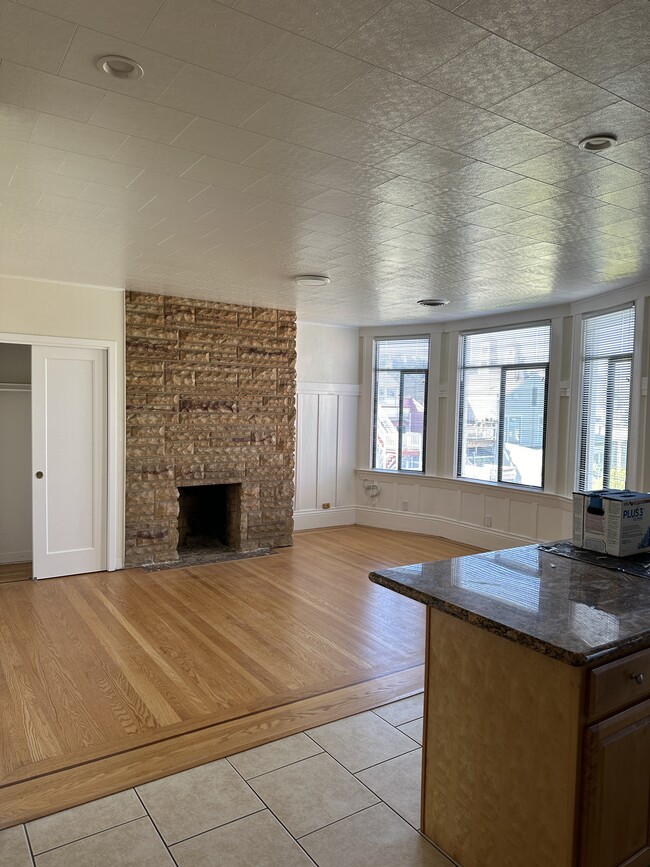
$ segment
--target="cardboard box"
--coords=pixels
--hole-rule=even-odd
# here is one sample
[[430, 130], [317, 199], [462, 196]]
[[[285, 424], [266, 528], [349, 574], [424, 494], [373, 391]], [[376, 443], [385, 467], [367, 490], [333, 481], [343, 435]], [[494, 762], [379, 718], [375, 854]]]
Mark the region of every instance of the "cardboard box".
[[[574, 526], [573, 543], [579, 547], [613, 556], [622, 557], [650, 552], [650, 494], [631, 491], [609, 490], [602, 490], [574, 494]], [[582, 527], [580, 531], [580, 515], [582, 511]]]

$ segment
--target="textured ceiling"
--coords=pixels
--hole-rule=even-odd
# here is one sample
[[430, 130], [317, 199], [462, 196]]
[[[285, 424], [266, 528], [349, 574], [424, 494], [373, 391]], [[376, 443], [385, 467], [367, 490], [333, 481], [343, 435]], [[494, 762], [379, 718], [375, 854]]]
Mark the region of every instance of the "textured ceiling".
[[[0, 0], [0, 273], [298, 309], [304, 320], [362, 325], [446, 319], [567, 301], [631, 284], [650, 273], [650, 2], [644, 0], [333, 0]], [[104, 54], [126, 54], [145, 68], [141, 81], [122, 81], [99, 72], [95, 61]], [[578, 150], [577, 141], [595, 133], [615, 133], [620, 144], [601, 155]], [[327, 289], [296, 289], [291, 275], [317, 272], [332, 277]], [[433, 312], [417, 307], [417, 299], [437, 296], [450, 300], [449, 306]]]

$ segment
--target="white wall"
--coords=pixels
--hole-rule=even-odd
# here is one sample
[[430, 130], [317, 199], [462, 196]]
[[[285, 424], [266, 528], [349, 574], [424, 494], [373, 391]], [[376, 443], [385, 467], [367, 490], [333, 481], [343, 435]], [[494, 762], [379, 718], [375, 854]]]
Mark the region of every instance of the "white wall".
[[296, 529], [356, 523], [356, 484], [355, 478], [357, 426], [359, 337], [357, 329], [298, 322], [297, 331], [296, 489], [294, 519]]
[[0, 341], [29, 344], [50, 337], [55, 341], [62, 338], [84, 341], [90, 340], [101, 341], [109, 347], [110, 380], [113, 386], [109, 391], [110, 422], [113, 432], [113, 448], [108, 462], [114, 469], [116, 483], [109, 494], [109, 501], [112, 505], [109, 520], [110, 535], [118, 540], [113, 546], [116, 556], [115, 566], [119, 568], [123, 561], [124, 502], [123, 498], [124, 453], [124, 300], [122, 290], [0, 275]]

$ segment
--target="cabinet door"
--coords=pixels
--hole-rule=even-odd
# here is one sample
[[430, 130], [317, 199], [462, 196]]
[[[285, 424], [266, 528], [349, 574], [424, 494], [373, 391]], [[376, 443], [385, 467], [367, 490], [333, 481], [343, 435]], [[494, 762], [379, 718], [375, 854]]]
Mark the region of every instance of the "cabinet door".
[[587, 728], [585, 734], [585, 757], [582, 811], [582, 826], [581, 867], [648, 867], [650, 863], [650, 699], [608, 719]]

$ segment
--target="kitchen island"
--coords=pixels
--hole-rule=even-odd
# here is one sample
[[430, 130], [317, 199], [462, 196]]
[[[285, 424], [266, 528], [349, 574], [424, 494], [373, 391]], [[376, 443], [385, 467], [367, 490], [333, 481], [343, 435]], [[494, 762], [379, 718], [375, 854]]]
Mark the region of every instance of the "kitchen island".
[[427, 634], [423, 760], [422, 833], [464, 867], [648, 867], [650, 863], [650, 578], [631, 576], [529, 546], [373, 572], [370, 580], [427, 605]]

